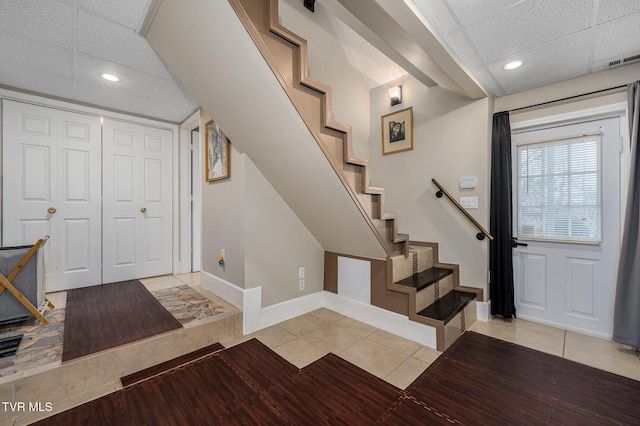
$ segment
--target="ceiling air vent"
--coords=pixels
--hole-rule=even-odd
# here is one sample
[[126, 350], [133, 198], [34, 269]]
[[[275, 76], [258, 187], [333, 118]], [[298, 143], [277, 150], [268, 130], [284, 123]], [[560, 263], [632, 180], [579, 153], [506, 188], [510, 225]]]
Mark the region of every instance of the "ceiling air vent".
[[623, 64], [626, 64], [635, 61], [640, 60], [640, 54], [632, 56], [622, 59], [615, 60], [609, 62], [608, 66], [611, 67]]

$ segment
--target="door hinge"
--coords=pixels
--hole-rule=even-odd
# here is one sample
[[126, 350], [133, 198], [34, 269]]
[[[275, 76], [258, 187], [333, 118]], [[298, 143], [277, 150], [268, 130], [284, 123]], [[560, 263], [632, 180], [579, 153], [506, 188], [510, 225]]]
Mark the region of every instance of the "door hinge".
[[623, 153], [624, 151], [624, 138], [621, 136], [619, 139], [619, 153]]

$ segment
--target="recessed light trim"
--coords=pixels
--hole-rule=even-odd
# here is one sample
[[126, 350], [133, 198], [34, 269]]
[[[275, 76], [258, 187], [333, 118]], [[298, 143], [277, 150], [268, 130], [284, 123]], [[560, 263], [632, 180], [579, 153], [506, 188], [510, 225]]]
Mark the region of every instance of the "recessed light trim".
[[118, 82], [121, 80], [116, 76], [112, 74], [104, 73], [100, 75], [102, 76], [101, 77], [106, 80], [112, 82]]
[[517, 61], [513, 61], [507, 64], [502, 68], [505, 70], [513, 70], [518, 68], [522, 66], [522, 61], [516, 60]]

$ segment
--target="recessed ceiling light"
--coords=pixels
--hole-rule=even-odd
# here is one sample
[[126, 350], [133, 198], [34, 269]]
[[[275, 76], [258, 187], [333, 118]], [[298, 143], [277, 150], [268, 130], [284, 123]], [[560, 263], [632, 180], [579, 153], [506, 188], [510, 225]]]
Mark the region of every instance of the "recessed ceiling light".
[[104, 74], [101, 74], [101, 77], [106, 80], [112, 82], [117, 82], [121, 80], [116, 76], [111, 74], [106, 73], [102, 73]]
[[522, 61], [517, 60], [509, 63], [505, 65], [503, 69], [506, 70], [513, 70], [520, 67], [522, 65]]

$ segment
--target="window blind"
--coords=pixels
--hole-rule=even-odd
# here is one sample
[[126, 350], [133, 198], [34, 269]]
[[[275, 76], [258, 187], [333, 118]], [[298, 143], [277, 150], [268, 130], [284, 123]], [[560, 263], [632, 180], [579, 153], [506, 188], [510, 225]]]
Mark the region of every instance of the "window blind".
[[563, 139], [523, 144], [517, 146], [517, 238], [590, 243], [599, 243], [601, 239], [601, 139], [599, 133]]

